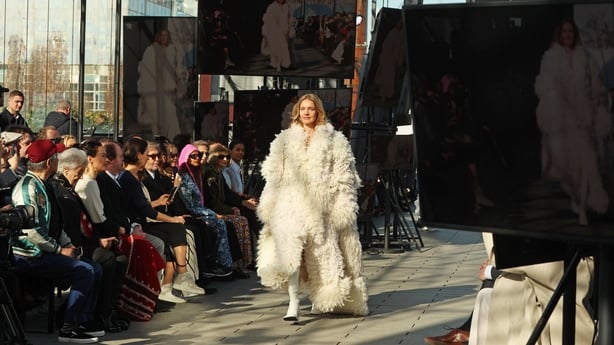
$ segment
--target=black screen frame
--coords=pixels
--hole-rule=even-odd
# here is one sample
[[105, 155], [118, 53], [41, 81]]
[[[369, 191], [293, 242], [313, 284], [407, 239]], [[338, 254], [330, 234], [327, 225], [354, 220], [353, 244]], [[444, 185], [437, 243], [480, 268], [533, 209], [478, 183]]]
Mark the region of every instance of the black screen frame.
[[[558, 214], [551, 209], [549, 219], [540, 218], [538, 213], [526, 218], [523, 222], [505, 221], [507, 215], [517, 210], [511, 207], [497, 207], [487, 212], [486, 219], [466, 215], [473, 212], [473, 205], [465, 199], [432, 198], [432, 186], [428, 184], [429, 178], [425, 172], [425, 158], [438, 142], [428, 142], [425, 128], [425, 107], [416, 104], [419, 97], [416, 90], [423, 85], [417, 81], [416, 72], [436, 75], [441, 65], [459, 63], [437, 55], [416, 53], [415, 31], [416, 21], [429, 16], [451, 17], [464, 12], [472, 12], [474, 22], [480, 21], [477, 12], [511, 17], [509, 24], [513, 26], [513, 16], [521, 16], [528, 11], [542, 9], [548, 14], [540, 17], [540, 21], [533, 19], [535, 25], [543, 27], [553, 26], [554, 22], [560, 20], [569, 6], [573, 17], [573, 5], [610, 4], [606, 1], [529, 1], [500, 2], [495, 1], [469, 4], [413, 5], [403, 7], [403, 18], [406, 31], [406, 45], [408, 68], [411, 78], [414, 129], [417, 152], [421, 216], [425, 225], [432, 227], [491, 232], [506, 235], [528, 235], [533, 238], [566, 240], [578, 243], [601, 241], [614, 244], [614, 224], [611, 210], [614, 201], [610, 201], [610, 208], [605, 215], [593, 216], [588, 226], [573, 224], [574, 215], [564, 212]], [[527, 188], [529, 183], [541, 175], [540, 156], [541, 132], [536, 128], [534, 114], [520, 120], [498, 119], [498, 131], [484, 134], [486, 140], [491, 140], [491, 154], [496, 155], [498, 150], [505, 150], [508, 146], [500, 147], [505, 141], [517, 138], [518, 145], [528, 147], [528, 151], [515, 153], [524, 153], [525, 157], [508, 158], [506, 164], [512, 164], [524, 160], [525, 168], [510, 172], [493, 163], [488, 173], [500, 176], [489, 184], [496, 184], [515, 174], [524, 174], [505, 187], [505, 191], [489, 195], [499, 204], [505, 204], [505, 197], [514, 197], [519, 188]], [[552, 31], [534, 31], [529, 39], [523, 41], [523, 49], [532, 50], [530, 54], [515, 52], [517, 61], [524, 59], [517, 67], [525, 68], [524, 72], [516, 73], [512, 67], [502, 72], [509, 78], [527, 78], [530, 73], [539, 73], [539, 59], [535, 61], [535, 56], [541, 56], [551, 43]], [[520, 105], [514, 105], [499, 88], [506, 83], [498, 80], [493, 68], [482, 61], [474, 61], [471, 67], [464, 71], [464, 77], [482, 68], [480, 82], [493, 81], [482, 86], [484, 90], [474, 94], [484, 94], [488, 88], [494, 96], [499, 90], [501, 108], [513, 107], [507, 111], [527, 111], [536, 105], [537, 97]], [[498, 57], [492, 48], [504, 49], [519, 48], [519, 42], [501, 42], [495, 37], [489, 37], [485, 34], [480, 37], [483, 50], [476, 52], [479, 48], [475, 41], [471, 43], [476, 45], [466, 58], [465, 65], [453, 66], [458, 70], [466, 69], [473, 55], [494, 58]], [[471, 194], [471, 187], [463, 183], [455, 189], [438, 191], [440, 195]], [[430, 212], [435, 208], [462, 210], [455, 215], [439, 216]], [[456, 167], [463, 182], [471, 179], [469, 171]], [[540, 207], [539, 200], [531, 200], [527, 196], [524, 207]], [[497, 133], [508, 132], [508, 139], [498, 141]], [[525, 88], [524, 92], [531, 93], [526, 80], [519, 83]], [[560, 188], [553, 188], [550, 194], [561, 194]], [[421, 63], [416, 63], [416, 57], [424, 59]], [[527, 93], [526, 99], [533, 97]], [[487, 194], [490, 186], [485, 186]], [[560, 221], [566, 217], [570, 221]], [[525, 32], [523, 37], [529, 37]], [[431, 144], [427, 149], [426, 144]]]

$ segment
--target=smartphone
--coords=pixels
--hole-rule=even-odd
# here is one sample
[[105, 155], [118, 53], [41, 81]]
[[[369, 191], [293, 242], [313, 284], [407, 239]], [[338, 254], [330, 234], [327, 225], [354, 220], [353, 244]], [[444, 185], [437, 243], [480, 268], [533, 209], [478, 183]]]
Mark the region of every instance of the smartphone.
[[83, 255], [83, 248], [81, 247], [76, 247], [73, 251], [74, 258], [75, 257], [79, 257]]
[[9, 153], [8, 157], [13, 157], [17, 151], [16, 144], [11, 144], [10, 146]]

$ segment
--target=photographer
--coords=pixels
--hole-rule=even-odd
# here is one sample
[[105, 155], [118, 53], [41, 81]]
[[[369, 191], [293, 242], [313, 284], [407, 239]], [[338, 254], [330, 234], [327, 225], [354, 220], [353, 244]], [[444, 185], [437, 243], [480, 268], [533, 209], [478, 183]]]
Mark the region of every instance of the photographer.
[[52, 189], [46, 186], [46, 180], [56, 172], [58, 163], [57, 153], [64, 149], [64, 145], [57, 145], [48, 140], [37, 140], [30, 145], [27, 151], [29, 159], [27, 173], [17, 184], [13, 190], [12, 197], [14, 205], [30, 205], [34, 207], [35, 221], [35, 228], [22, 230], [27, 235], [10, 239], [16, 266], [44, 278], [67, 280], [71, 285], [63, 324], [60, 330], [58, 340], [64, 342], [94, 343], [98, 341], [98, 336], [104, 335], [104, 331], [91, 320], [91, 309], [95, 305], [96, 287], [101, 274], [99, 264], [84, 262], [78, 258], [75, 247], [61, 227], [61, 221], [58, 206], [54, 199]]
[[[0, 134], [0, 211], [7, 211], [12, 208], [11, 201], [11, 192], [12, 188], [25, 172], [25, 169], [18, 169], [20, 161], [19, 151], [16, 147], [23, 134], [19, 133], [5, 131]], [[10, 249], [8, 240], [10, 232], [15, 229], [8, 228], [0, 228], [0, 280], [4, 281], [7, 288], [5, 292], [9, 298], [22, 325], [25, 320], [25, 305], [22, 290], [15, 272], [8, 270], [10, 263]], [[4, 106], [4, 93], [10, 90], [0, 85], [0, 106]]]

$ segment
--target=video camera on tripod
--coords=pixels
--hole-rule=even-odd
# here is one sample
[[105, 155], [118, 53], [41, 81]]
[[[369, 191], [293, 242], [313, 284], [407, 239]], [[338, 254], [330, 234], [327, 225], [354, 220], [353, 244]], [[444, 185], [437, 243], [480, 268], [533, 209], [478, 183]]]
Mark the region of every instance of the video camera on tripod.
[[29, 205], [19, 205], [7, 210], [0, 211], [0, 273], [4, 273], [0, 277], [0, 344], [11, 344], [28, 345], [22, 325], [19, 319], [3, 277], [8, 271], [2, 271], [8, 267], [9, 259], [9, 239], [18, 237], [24, 235], [22, 229], [32, 228], [34, 224], [34, 207]]
[[0, 238], [4, 237], [19, 236], [23, 235], [22, 229], [27, 228], [32, 228], [34, 224], [34, 207], [30, 205], [19, 205], [7, 210], [0, 211]]

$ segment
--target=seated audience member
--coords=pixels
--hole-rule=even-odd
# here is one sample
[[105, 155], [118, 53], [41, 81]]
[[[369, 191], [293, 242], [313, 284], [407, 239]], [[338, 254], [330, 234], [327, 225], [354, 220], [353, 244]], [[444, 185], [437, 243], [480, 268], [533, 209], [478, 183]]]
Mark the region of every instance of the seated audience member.
[[174, 144], [169, 141], [164, 144], [161, 148], [162, 154], [162, 159], [160, 163], [160, 172], [164, 175], [169, 177], [173, 182], [177, 173], [178, 163], [178, 158], [179, 152], [177, 148]]
[[229, 146], [230, 154], [231, 158], [228, 165], [222, 172], [229, 187], [233, 191], [243, 197], [247, 197], [244, 193], [244, 183], [242, 171], [241, 166], [242, 162], [245, 152], [245, 147], [243, 143], [239, 141], [232, 141]]
[[[186, 215], [191, 213], [189, 212], [181, 213], [181, 208], [177, 207], [177, 203], [175, 197], [173, 182], [170, 178], [160, 173], [159, 168], [159, 163], [161, 155], [159, 144], [153, 142], [149, 142], [147, 148], [147, 161], [145, 165], [142, 181], [148, 192], [151, 200], [155, 200], [165, 197], [167, 202], [156, 207], [156, 210], [169, 215]], [[207, 227], [205, 223], [198, 220], [194, 221], [190, 219], [186, 219], [186, 239], [188, 243], [188, 269], [200, 284], [201, 272], [205, 273], [206, 266], [205, 259], [208, 255], [204, 251], [206, 247], [210, 243], [205, 243], [208, 238]], [[206, 293], [214, 293], [215, 289], [211, 288], [204, 288]]]
[[179, 168], [180, 186], [181, 197], [190, 214], [205, 221], [208, 226], [216, 230], [217, 238], [217, 258], [219, 269], [213, 271], [209, 273], [214, 276], [226, 276], [232, 272], [233, 262], [242, 257], [242, 246], [235, 250], [231, 250], [236, 246], [231, 246], [229, 242], [235, 243], [240, 245], [241, 240], [238, 234], [232, 236], [225, 222], [212, 210], [204, 206], [202, 173], [200, 168], [203, 155], [196, 146], [189, 144], [184, 147], [181, 153], [179, 160]]
[[34, 274], [45, 278], [56, 279], [64, 279], [70, 282], [71, 287], [64, 316], [64, 322], [60, 329], [58, 338], [60, 342], [94, 343], [105, 333], [93, 319], [91, 314], [96, 298], [97, 279], [100, 275], [100, 265], [77, 259], [76, 248], [61, 227], [59, 210], [51, 188], [46, 188], [46, 182], [56, 171], [58, 163], [57, 153], [62, 150], [64, 146], [56, 146], [53, 142], [46, 140], [37, 140], [30, 145], [27, 152], [29, 158], [28, 171], [12, 190], [13, 205], [30, 205], [34, 207], [37, 223], [33, 229], [24, 229], [25, 236], [11, 239], [16, 266], [28, 270]]
[[[257, 199], [249, 196], [243, 197], [237, 193], [231, 190], [225, 182], [221, 173], [228, 165], [230, 158], [227, 148], [221, 144], [217, 143], [210, 145], [208, 160], [204, 167], [204, 181], [206, 187], [210, 182], [219, 181], [222, 183], [217, 184], [217, 198], [214, 194], [212, 200], [208, 200], [207, 193], [205, 196], [206, 203], [213, 203], [209, 205], [215, 212], [225, 214], [221, 211], [224, 205], [239, 208], [241, 215], [247, 218], [252, 236], [252, 242], [255, 244], [262, 225], [258, 219], [255, 212], [257, 204]], [[205, 192], [213, 191], [209, 187]]]
[[55, 127], [51, 125], [47, 125], [47, 126], [40, 128], [37, 134], [37, 139], [45, 139], [53, 141], [55, 143], [60, 143], [61, 141], [61, 135], [59, 131]]
[[74, 135], [66, 134], [61, 136], [62, 140], [62, 142], [65, 146], [67, 148], [75, 147], [78, 144], [77, 139]]
[[[495, 281], [489, 300], [488, 314], [485, 318], [486, 325], [481, 321], [475, 333], [472, 321], [472, 332], [485, 342], [475, 342], [476, 345], [490, 344], [505, 345], [515, 345], [526, 344], [545, 307], [550, 300], [564, 272], [564, 263], [560, 261], [511, 268], [501, 269], [502, 273]], [[591, 292], [592, 278], [594, 274], [594, 261], [592, 257], [582, 258], [577, 267], [575, 309], [575, 344], [592, 344], [596, 328], [593, 318], [585, 305], [585, 301]], [[537, 340], [537, 344], [563, 344], [563, 299], [561, 298], [558, 302], [544, 329]], [[470, 334], [470, 341], [473, 341], [474, 334]]]
[[13, 145], [14, 149], [19, 151], [19, 156], [21, 160], [21, 164], [25, 166], [27, 165], [27, 151], [30, 145], [33, 141], [35, 137], [33, 132], [29, 127], [22, 125], [18, 125], [10, 125], [6, 127], [6, 131], [9, 132], [19, 133], [22, 134], [17, 143]]
[[[478, 276], [482, 283], [475, 302], [473, 310], [469, 317], [460, 327], [451, 329], [447, 334], [441, 336], [425, 337], [425, 343], [432, 345], [444, 345], [467, 344], [467, 342], [474, 344], [485, 344], [481, 334], [485, 334], [485, 330], [488, 326], [487, 320], [488, 314], [490, 296], [494, 282], [502, 272], [498, 270], [490, 263], [494, 260], [494, 253], [492, 250], [492, 235], [484, 232], [483, 236], [488, 258], [480, 267]], [[481, 333], [478, 329], [482, 329]]]
[[11, 193], [12, 189], [20, 178], [26, 173], [27, 167], [22, 160], [20, 150], [18, 147], [18, 142], [22, 135], [21, 133], [11, 132], [2, 132], [0, 142], [0, 206], [11, 204]]
[[[180, 304], [186, 300], [172, 294], [173, 288], [187, 294], [203, 295], [206, 291], [195, 285], [195, 278], [187, 270], [187, 251], [186, 230], [183, 225], [185, 221], [182, 216], [169, 216], [154, 209], [155, 206], [167, 203], [168, 195], [162, 197], [152, 202], [146, 195], [147, 190], [140, 180], [143, 168], [148, 158], [146, 154], [147, 142], [139, 138], [134, 137], [128, 139], [124, 145], [123, 150], [125, 169], [118, 178], [120, 184], [126, 193], [127, 201], [127, 211], [130, 219], [141, 224], [144, 230], [163, 240], [167, 246], [166, 256], [167, 262], [161, 287], [160, 299]], [[174, 278], [176, 264], [178, 275]]]
[[[122, 320], [112, 318], [114, 309], [122, 286], [127, 264], [127, 257], [116, 253], [113, 249], [118, 239], [114, 237], [105, 237], [93, 227], [88, 214], [79, 196], [75, 191], [75, 186], [82, 176], [85, 169], [91, 169], [92, 165], [104, 164], [104, 157], [92, 158], [82, 150], [75, 148], [71, 148], [60, 153], [57, 174], [49, 180], [61, 211], [63, 228], [75, 246], [82, 248], [82, 257], [97, 263], [102, 267], [102, 275], [97, 303], [94, 312], [94, 317], [101, 322], [107, 332], [118, 332], [128, 328], [128, 324]], [[92, 148], [88, 147], [91, 155]]]
[[[96, 178], [103, 207], [102, 211], [97, 207], [89, 212], [95, 226], [103, 226], [101, 232], [120, 237], [120, 250], [128, 257], [128, 267], [119, 299], [118, 310], [134, 320], [146, 321], [151, 319], [157, 304], [158, 296], [160, 292], [160, 282], [158, 278], [158, 272], [164, 269], [165, 263], [163, 258], [165, 251], [164, 241], [143, 231], [139, 223], [132, 223], [127, 214], [126, 198], [124, 191], [117, 180], [117, 176], [123, 169], [123, 157], [121, 145], [114, 141], [107, 141], [102, 144], [105, 150], [107, 163], [105, 171], [97, 174]], [[90, 202], [85, 202], [86, 208], [91, 207]]]
[[[224, 220], [231, 222], [234, 226], [242, 249], [243, 259], [240, 263], [234, 275], [240, 278], [250, 277], [246, 272], [246, 268], [253, 263], [252, 245], [252, 241], [249, 224], [247, 218], [242, 215], [242, 210], [238, 207], [241, 203], [248, 204], [249, 200], [242, 200], [239, 195], [229, 190], [221, 173], [229, 159], [229, 156], [223, 145], [212, 145], [208, 158], [209, 163], [204, 168], [203, 180], [204, 203], [210, 207], [216, 212], [221, 215]], [[194, 164], [200, 171], [200, 161], [190, 160], [190, 164]], [[189, 153], [191, 158], [196, 153]], [[198, 149], [194, 146], [195, 152], [198, 153]]]

